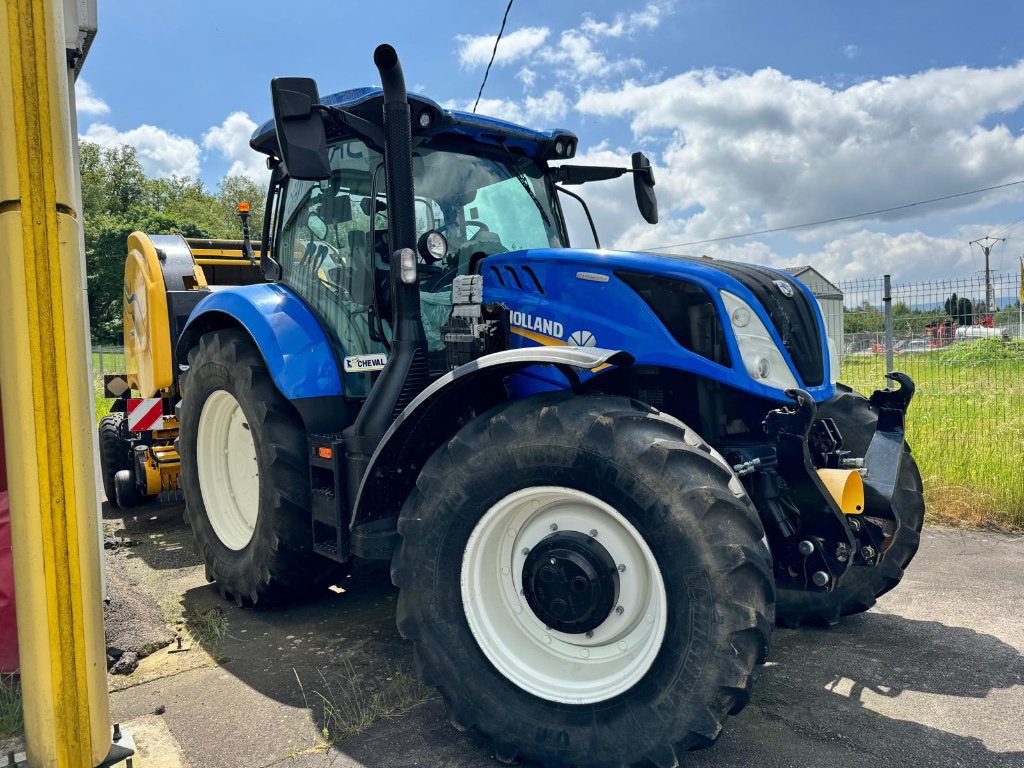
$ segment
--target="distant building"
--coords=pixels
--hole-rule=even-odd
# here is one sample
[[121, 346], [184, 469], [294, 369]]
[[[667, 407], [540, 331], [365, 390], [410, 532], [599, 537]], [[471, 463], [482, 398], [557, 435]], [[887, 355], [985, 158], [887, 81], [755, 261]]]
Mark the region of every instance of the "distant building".
[[821, 304], [827, 333], [835, 344], [841, 355], [844, 348], [844, 324], [843, 293], [839, 288], [811, 266], [799, 266], [782, 269], [806, 285]]

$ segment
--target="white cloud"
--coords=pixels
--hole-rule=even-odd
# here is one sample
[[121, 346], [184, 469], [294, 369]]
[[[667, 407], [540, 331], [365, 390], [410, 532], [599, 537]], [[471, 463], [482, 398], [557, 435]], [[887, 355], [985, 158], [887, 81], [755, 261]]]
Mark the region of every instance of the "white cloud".
[[231, 114], [218, 126], [212, 126], [204, 133], [202, 141], [204, 148], [217, 153], [232, 163], [226, 175], [242, 175], [261, 183], [267, 181], [266, 157], [249, 147], [249, 140], [257, 124], [250, 119], [247, 113], [240, 111]]
[[[659, 148], [658, 189], [665, 226], [658, 228], [660, 243], [690, 241], [876, 209], [1024, 178], [1024, 137], [997, 122], [1001, 114], [1018, 110], [1024, 102], [1024, 61], [1011, 67], [986, 69], [952, 68], [874, 80], [843, 89], [792, 78], [770, 68], [751, 73], [693, 70], [647, 86], [629, 82], [614, 90], [590, 88], [581, 95], [576, 107], [586, 114], [629, 118], [635, 138]], [[948, 201], [945, 210], [1011, 199], [1020, 192], [1013, 191]], [[907, 210], [880, 217], [890, 222], [943, 210], [943, 205]], [[850, 231], [850, 224], [832, 231]], [[821, 230], [808, 234], [821, 238]]]
[[[527, 96], [521, 103], [513, 99], [481, 98], [476, 113], [530, 126], [542, 125], [551, 126], [566, 116], [570, 104], [564, 93], [552, 88], [539, 97]], [[450, 101], [443, 104], [444, 108], [470, 112], [475, 100], [465, 101]]]
[[194, 141], [171, 133], [163, 129], [147, 124], [122, 132], [107, 124], [94, 122], [80, 138], [95, 143], [104, 148], [112, 148], [122, 145], [129, 145], [135, 148], [140, 162], [146, 174], [151, 177], [190, 176], [197, 177], [199, 170], [200, 148]]
[[[503, 35], [495, 57], [495, 65], [509, 64], [530, 55], [546, 42], [550, 32], [548, 27], [524, 27]], [[459, 35], [455, 37], [459, 44], [458, 54], [461, 65], [466, 68], [485, 67], [490, 60], [497, 35]]]
[[537, 75], [536, 71], [524, 66], [519, 71], [517, 74], [517, 78], [523, 83], [524, 88], [531, 88], [535, 83]]
[[86, 115], [100, 115], [109, 113], [110, 109], [107, 103], [93, 92], [92, 88], [86, 80], [79, 78], [75, 83], [75, 98], [76, 110], [79, 114]]
[[854, 44], [847, 44], [843, 49], [843, 53], [846, 58], [852, 60], [858, 57], [860, 53], [860, 47]]
[[588, 14], [584, 19], [580, 27], [581, 31], [591, 37], [611, 37], [616, 38], [631, 34], [639, 30], [653, 30], [659, 26], [663, 18], [672, 11], [672, 2], [650, 2], [641, 10], [628, 14], [617, 14], [613, 22], [599, 22]]

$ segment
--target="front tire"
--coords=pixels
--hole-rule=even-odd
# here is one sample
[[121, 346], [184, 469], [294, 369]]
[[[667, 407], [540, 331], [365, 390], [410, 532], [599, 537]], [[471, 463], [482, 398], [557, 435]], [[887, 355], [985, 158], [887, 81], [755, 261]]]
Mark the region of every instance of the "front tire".
[[331, 571], [329, 563], [313, 553], [306, 438], [299, 415], [275, 387], [255, 346], [242, 331], [222, 330], [205, 334], [189, 354], [189, 370], [181, 404], [180, 452], [182, 485], [185, 493], [186, 515], [206, 564], [208, 580], [215, 581], [222, 595], [241, 604], [283, 603], [313, 591]]
[[[905, 442], [903, 454], [891, 504], [900, 525], [889, 548], [877, 566], [853, 565], [832, 592], [808, 592], [778, 589], [777, 623], [785, 627], [835, 625], [842, 617], [867, 611], [875, 604], [878, 598], [898, 585], [919, 547], [925, 512], [922, 479], [909, 447]], [[819, 406], [818, 416], [833, 418], [843, 437], [843, 449], [851, 452], [854, 457], [864, 457], [876, 428], [878, 414], [867, 398], [840, 383], [834, 398]], [[871, 511], [869, 507], [864, 514], [870, 516]]]
[[674, 420], [626, 398], [558, 393], [502, 405], [467, 425], [426, 463], [399, 518], [400, 543], [391, 571], [399, 589], [398, 622], [400, 633], [414, 641], [417, 666], [425, 683], [440, 688], [458, 728], [472, 728], [492, 740], [497, 757], [507, 762], [522, 757], [550, 765], [676, 765], [678, 752], [713, 744], [725, 715], [738, 712], [747, 703], [757, 666], [765, 661], [773, 614], [771, 566], [760, 523], [740, 484], [697, 435]]

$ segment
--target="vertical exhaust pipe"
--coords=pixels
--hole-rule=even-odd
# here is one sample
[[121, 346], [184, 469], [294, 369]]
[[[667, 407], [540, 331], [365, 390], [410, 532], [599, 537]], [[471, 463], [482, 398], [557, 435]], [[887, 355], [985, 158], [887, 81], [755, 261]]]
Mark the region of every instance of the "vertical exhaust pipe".
[[374, 51], [374, 62], [380, 74], [384, 100], [383, 109], [385, 182], [388, 206], [389, 243], [391, 252], [392, 329], [393, 333], [390, 357], [353, 425], [345, 430], [348, 508], [353, 509], [360, 481], [373, 451], [396, 416], [428, 384], [427, 347], [422, 320], [418, 284], [406, 284], [401, 281], [397, 252], [406, 248], [416, 251], [416, 228], [411, 129], [411, 114], [403, 72], [395, 48], [383, 43]]

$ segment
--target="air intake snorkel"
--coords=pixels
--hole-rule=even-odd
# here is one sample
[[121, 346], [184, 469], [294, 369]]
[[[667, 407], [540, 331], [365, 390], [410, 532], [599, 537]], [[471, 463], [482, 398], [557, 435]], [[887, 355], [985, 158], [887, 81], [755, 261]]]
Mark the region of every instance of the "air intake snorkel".
[[390, 425], [401, 411], [428, 383], [425, 333], [422, 322], [418, 281], [406, 283], [400, 279], [402, 251], [409, 248], [414, 265], [417, 246], [411, 134], [411, 114], [403, 72], [395, 48], [383, 43], [374, 51], [374, 61], [379, 71], [383, 90], [383, 121], [385, 141], [384, 163], [388, 211], [389, 245], [391, 251], [392, 331], [391, 355], [353, 425], [345, 430], [349, 499], [353, 502], [369, 457]]

